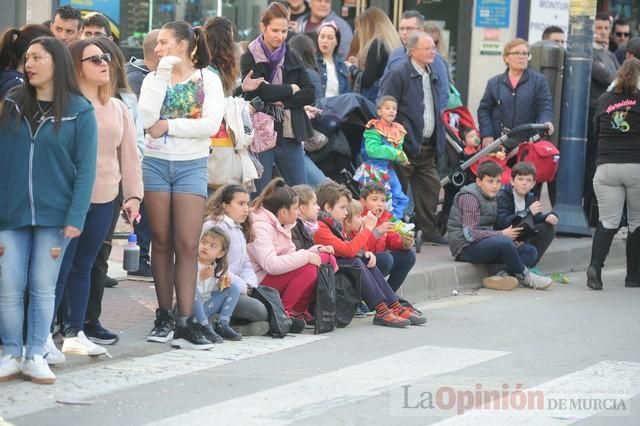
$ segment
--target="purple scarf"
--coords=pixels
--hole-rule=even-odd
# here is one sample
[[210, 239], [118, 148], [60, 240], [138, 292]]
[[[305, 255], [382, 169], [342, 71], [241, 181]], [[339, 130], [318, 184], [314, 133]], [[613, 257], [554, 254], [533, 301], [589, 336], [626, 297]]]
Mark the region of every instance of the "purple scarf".
[[263, 37], [261, 34], [249, 44], [248, 49], [254, 59], [255, 63], [266, 63], [270, 73], [268, 81], [272, 84], [282, 84], [283, 80], [283, 67], [285, 54], [287, 49], [285, 43], [274, 51], [271, 51], [264, 41]]

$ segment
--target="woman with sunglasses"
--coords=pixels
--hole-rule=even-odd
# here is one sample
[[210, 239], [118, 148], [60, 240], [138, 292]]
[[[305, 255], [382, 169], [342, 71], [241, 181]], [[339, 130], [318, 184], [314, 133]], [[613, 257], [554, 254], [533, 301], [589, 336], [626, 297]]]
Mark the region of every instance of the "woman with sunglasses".
[[[143, 194], [142, 176], [136, 143], [136, 132], [132, 117], [124, 103], [114, 98], [109, 69], [110, 55], [88, 40], [73, 42], [69, 47], [81, 92], [93, 105], [98, 125], [98, 147], [95, 183], [91, 197], [91, 204], [85, 219], [85, 229], [81, 236], [69, 244], [60, 272], [58, 287], [65, 289], [62, 303], [64, 340], [61, 352], [94, 356], [106, 354], [106, 349], [95, 344], [85, 336], [84, 327], [91, 286], [91, 269], [109, 231], [121, 183], [124, 200], [122, 209], [128, 222], [132, 223], [137, 217]], [[64, 358], [51, 347], [51, 356], [58, 356], [57, 362], [64, 362]]]
[[529, 54], [529, 45], [524, 39], [514, 39], [505, 44], [502, 57], [508, 69], [502, 74], [493, 77], [488, 82], [477, 112], [481, 136], [485, 146], [501, 136], [504, 129], [512, 129], [522, 124], [531, 123], [548, 123], [549, 134], [553, 133], [553, 116], [551, 95], [547, 81], [543, 75], [533, 70], [528, 69]]
[[[40, 37], [31, 42], [24, 57], [25, 84], [12, 89], [0, 105], [0, 178], [4, 184], [0, 186], [0, 271], [0, 336], [3, 342], [4, 355], [0, 362], [0, 382], [23, 376], [36, 383], [50, 384], [55, 382], [55, 376], [50, 370], [44, 357], [51, 322], [53, 317], [56, 280], [69, 240], [75, 241], [83, 230], [95, 177], [97, 141], [97, 127], [92, 105], [82, 95], [77, 83], [71, 58], [65, 44], [52, 37]], [[29, 293], [26, 345], [23, 352], [24, 291]]]
[[[172, 347], [192, 349], [210, 349], [213, 345], [204, 338], [197, 322], [192, 318], [197, 276], [197, 251], [207, 195], [208, 173], [207, 169], [210, 139], [220, 128], [225, 105], [222, 83], [217, 74], [207, 68], [209, 59], [204, 32], [199, 28], [193, 28], [185, 22], [176, 21], [165, 24], [160, 31], [155, 51], [160, 58], [157, 70], [148, 74], [142, 84], [139, 101], [139, 110], [143, 125], [147, 133], [143, 171], [145, 191], [145, 204], [152, 232], [152, 268], [158, 304], [154, 326], [147, 337], [147, 341], [164, 343], [172, 340]], [[177, 319], [171, 315], [174, 287], [177, 301]]]

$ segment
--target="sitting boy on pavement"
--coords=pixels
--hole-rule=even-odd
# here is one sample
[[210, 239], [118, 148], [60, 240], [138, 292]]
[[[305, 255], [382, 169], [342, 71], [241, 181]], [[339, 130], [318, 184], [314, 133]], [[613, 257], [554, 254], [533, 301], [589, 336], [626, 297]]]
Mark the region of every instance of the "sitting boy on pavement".
[[525, 240], [529, 244], [533, 245], [537, 251], [537, 257], [532, 267], [536, 266], [555, 237], [558, 218], [553, 212], [543, 213], [541, 204], [532, 191], [536, 183], [536, 170], [535, 165], [529, 162], [519, 162], [511, 170], [511, 184], [503, 187], [497, 195], [497, 213], [495, 229], [500, 230], [507, 228], [517, 220], [522, 219], [531, 214], [535, 228], [535, 234]]
[[530, 288], [545, 289], [551, 285], [552, 280], [530, 272], [528, 268], [532, 266], [537, 258], [537, 249], [529, 244], [515, 242], [523, 228], [510, 226], [500, 232], [493, 229], [496, 220], [497, 206], [495, 198], [500, 189], [502, 168], [493, 161], [485, 161], [478, 167], [476, 181], [462, 188], [459, 193], [455, 196], [448, 223], [449, 246], [452, 254], [457, 261], [476, 263], [492, 263], [505, 264], [508, 275], [488, 277], [483, 280], [483, 285], [487, 288], [499, 290], [511, 290], [519, 284]]

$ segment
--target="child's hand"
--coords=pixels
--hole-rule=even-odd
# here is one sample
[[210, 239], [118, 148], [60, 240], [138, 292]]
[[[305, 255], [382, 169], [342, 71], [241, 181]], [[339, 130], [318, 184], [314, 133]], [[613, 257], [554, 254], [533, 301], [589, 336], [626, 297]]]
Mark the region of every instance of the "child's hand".
[[369, 211], [366, 216], [363, 217], [363, 221], [364, 227], [372, 231], [375, 227], [377, 223], [377, 219], [375, 215], [370, 211]]
[[409, 234], [399, 234], [401, 238], [403, 248], [406, 250], [411, 248], [413, 246], [415, 241], [413, 235]]
[[323, 253], [334, 254], [334, 248], [333, 246], [325, 245], [326, 246], [321, 246], [318, 248], [318, 252]]
[[394, 230], [395, 226], [393, 223], [387, 221], [378, 226], [376, 229], [380, 234], [384, 234], [388, 232], [390, 232]]
[[368, 251], [367, 250], [364, 254], [364, 256], [367, 260], [368, 258], [367, 267], [370, 268], [370, 269], [375, 267], [376, 265], [376, 257], [372, 252]]
[[502, 234], [514, 240], [517, 239], [520, 233], [523, 229], [522, 227], [514, 228], [513, 226], [509, 226], [509, 227], [503, 230], [502, 229]]
[[200, 281], [204, 281], [212, 277], [213, 277], [214, 269], [212, 265], [211, 265], [202, 269], [199, 273], [199, 279]]
[[319, 267], [321, 264], [321, 259], [319, 255], [319, 254], [311, 252], [307, 252], [308, 254], [308, 263]]
[[496, 159], [500, 160], [504, 160], [506, 157], [506, 153], [503, 151], [499, 151], [495, 153], [495, 155]]
[[545, 219], [545, 222], [550, 224], [552, 225], [556, 225], [559, 221], [558, 217], [553, 214], [549, 214]]
[[536, 201], [530, 205], [529, 209], [533, 215], [535, 215], [541, 213], [542, 213], [542, 205], [540, 201]]

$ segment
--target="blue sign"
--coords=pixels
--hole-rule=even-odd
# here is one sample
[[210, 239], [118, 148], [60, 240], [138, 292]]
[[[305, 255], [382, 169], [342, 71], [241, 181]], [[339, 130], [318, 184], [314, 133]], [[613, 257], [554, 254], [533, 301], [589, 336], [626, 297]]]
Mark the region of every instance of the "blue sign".
[[69, 5], [80, 10], [94, 11], [102, 14], [118, 26], [120, 23], [120, 0], [59, 0], [59, 6]]
[[510, 17], [510, 0], [477, 0], [476, 5], [476, 17], [475, 26], [478, 27], [501, 28], [509, 27]]

